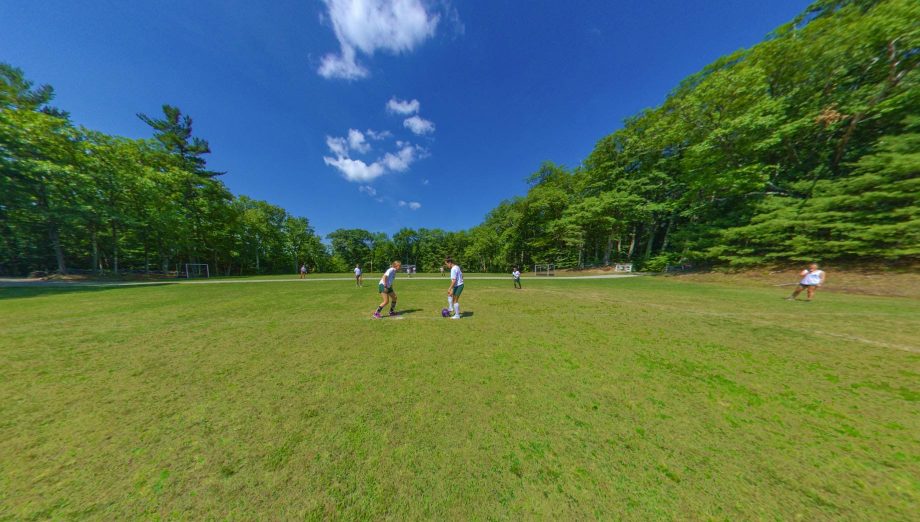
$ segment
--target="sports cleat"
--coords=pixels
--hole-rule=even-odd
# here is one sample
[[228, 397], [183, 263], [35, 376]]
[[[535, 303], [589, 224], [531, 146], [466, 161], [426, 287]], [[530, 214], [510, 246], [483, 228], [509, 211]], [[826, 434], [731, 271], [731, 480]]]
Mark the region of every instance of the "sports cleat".
[[461, 316], [459, 315], [455, 315], [451, 316], [451, 319], [461, 319]]
[[391, 310], [388, 315], [391, 317], [399, 315], [395, 311]]
[[373, 315], [373, 318], [378, 319], [382, 318], [381, 317], [381, 314], [379, 312], [375, 312]]

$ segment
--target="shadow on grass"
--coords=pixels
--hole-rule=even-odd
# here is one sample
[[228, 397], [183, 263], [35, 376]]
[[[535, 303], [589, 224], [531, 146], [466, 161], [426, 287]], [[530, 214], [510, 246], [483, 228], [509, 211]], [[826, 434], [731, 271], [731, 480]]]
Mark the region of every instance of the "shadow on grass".
[[417, 309], [412, 309], [402, 310], [398, 311], [397, 314], [399, 316], [406, 315], [422, 311], [422, 309], [421, 309], [415, 308]]
[[0, 300], [19, 299], [49, 296], [55, 295], [118, 290], [165, 286], [172, 283], [153, 283], [141, 285], [94, 284], [42, 283], [12, 284], [0, 286]]

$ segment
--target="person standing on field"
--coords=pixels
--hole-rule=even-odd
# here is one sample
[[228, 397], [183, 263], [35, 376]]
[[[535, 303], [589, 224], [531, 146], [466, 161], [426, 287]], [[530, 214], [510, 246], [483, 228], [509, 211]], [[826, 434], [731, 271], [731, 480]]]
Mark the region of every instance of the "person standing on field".
[[378, 284], [378, 290], [382, 297], [382, 301], [373, 315], [375, 319], [381, 318], [381, 310], [389, 303], [390, 305], [389, 316], [396, 316], [395, 308], [397, 303], [397, 296], [393, 289], [393, 283], [397, 273], [401, 266], [401, 261], [395, 260], [390, 267], [386, 270]]
[[304, 279], [307, 273], [307, 268], [305, 264], [302, 264], [301, 268], [300, 269], [300, 279]]
[[356, 265], [354, 269], [355, 278], [357, 287], [362, 287], [363, 285], [363, 279], [362, 275], [363, 273], [359, 265]]
[[826, 276], [825, 272], [819, 269], [817, 263], [811, 263], [809, 268], [800, 272], [801, 279], [797, 287], [792, 294], [787, 300], [796, 300], [798, 295], [805, 289], [807, 292], [807, 302], [813, 299], [815, 292], [818, 287], [822, 286], [825, 280]]
[[515, 288], [517, 289], [521, 289], [522, 288], [520, 279], [521, 277], [521, 273], [517, 267], [514, 267], [513, 270], [512, 274]]
[[448, 313], [453, 312], [454, 314], [451, 319], [461, 319], [459, 301], [464, 288], [464, 284], [463, 275], [459, 265], [455, 264], [451, 257], [445, 258], [445, 263], [450, 270], [451, 283], [448, 292]]

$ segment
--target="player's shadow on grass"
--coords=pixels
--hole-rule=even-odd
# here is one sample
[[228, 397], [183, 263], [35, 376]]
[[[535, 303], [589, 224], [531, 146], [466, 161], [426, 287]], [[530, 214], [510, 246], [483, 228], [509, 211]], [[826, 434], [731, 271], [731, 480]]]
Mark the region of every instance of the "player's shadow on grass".
[[404, 315], [410, 314], [422, 311], [422, 309], [409, 309], [405, 310], [401, 310], [396, 313], [401, 316]]
[[51, 295], [70, 294], [90, 292], [112, 291], [132, 288], [136, 289], [146, 287], [156, 287], [171, 284], [169, 283], [156, 283], [141, 285], [83, 285], [62, 283], [58, 284], [47, 284], [40, 283], [36, 284], [17, 284], [0, 286], [0, 300], [29, 298], [40, 297]]
[[461, 312], [461, 317], [463, 318], [472, 317], [474, 314], [474, 312], [470, 311], [464, 311], [466, 312]]

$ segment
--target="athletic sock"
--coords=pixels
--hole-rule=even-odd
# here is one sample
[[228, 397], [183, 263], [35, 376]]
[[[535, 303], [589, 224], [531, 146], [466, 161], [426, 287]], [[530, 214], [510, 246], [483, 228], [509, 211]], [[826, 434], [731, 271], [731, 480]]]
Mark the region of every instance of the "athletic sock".
[[453, 310], [453, 300], [452, 296], [448, 296], [447, 298], [448, 302], [448, 310], [452, 312]]
[[460, 314], [460, 312], [459, 303], [455, 303], [454, 306], [455, 315], [459, 316]]
[[390, 308], [390, 312], [393, 312], [395, 309], [396, 305], [396, 301], [393, 301], [391, 304]]
[[378, 306], [376, 312], [376, 313], [380, 313], [383, 308], [383, 306]]

